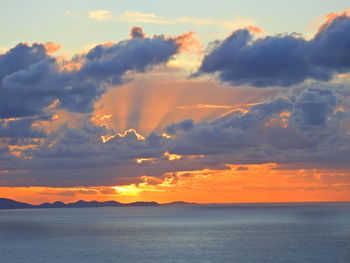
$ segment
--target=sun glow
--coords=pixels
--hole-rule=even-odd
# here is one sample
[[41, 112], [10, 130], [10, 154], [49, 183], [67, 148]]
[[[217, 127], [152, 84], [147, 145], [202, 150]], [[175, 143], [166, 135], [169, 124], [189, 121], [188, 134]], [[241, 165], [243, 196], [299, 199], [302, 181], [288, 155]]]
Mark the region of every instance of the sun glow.
[[134, 129], [129, 129], [125, 131], [123, 132], [125, 133], [117, 133], [120, 137], [124, 137], [131, 133], [132, 133], [136, 136], [137, 140], [145, 140], [145, 137], [144, 137], [140, 134]]
[[[52, 202], [59, 200], [67, 202], [81, 200], [96, 200], [100, 201], [115, 200], [122, 202], [145, 201], [169, 202], [180, 199], [185, 201], [202, 203], [215, 202], [219, 203], [226, 202], [287, 202], [310, 201], [342, 201], [349, 200], [350, 194], [346, 180], [349, 172], [345, 170], [292, 169], [284, 168], [275, 163], [235, 165], [230, 164], [226, 165], [226, 169], [216, 169], [188, 170], [165, 173], [160, 177], [144, 176], [134, 179], [140, 182], [121, 185], [109, 186], [81, 187], [62, 188], [52, 187], [1, 187], [0, 191], [5, 197], [38, 204], [44, 200]], [[2, 174], [7, 171], [0, 171]]]
[[139, 159], [135, 159], [135, 162], [139, 164], [141, 164], [145, 162], [152, 162], [156, 160], [156, 158], [137, 158]]
[[153, 72], [149, 72], [147, 76], [142, 74], [131, 75], [135, 80], [120, 87], [116, 88], [111, 88], [95, 105], [92, 121], [98, 125], [105, 125], [111, 129], [122, 133], [126, 130], [133, 129], [145, 135], [151, 132], [163, 133], [165, 127], [175, 122], [179, 122], [185, 119], [192, 119], [196, 122], [213, 119], [239, 108], [246, 109], [250, 108], [263, 98], [271, 95], [277, 92], [272, 89], [266, 90], [262, 89], [236, 88], [225, 88], [222, 83], [214, 81], [206, 81], [194, 79], [187, 79], [187, 73], [185, 72], [168, 68], [157, 67]]
[[130, 184], [132, 185], [121, 186], [117, 186], [111, 187], [116, 190], [118, 194], [122, 195], [131, 196], [137, 196], [142, 190], [134, 184]]
[[136, 137], [138, 141], [141, 141], [145, 140], [145, 137], [140, 134], [134, 129], [129, 129], [121, 133], [117, 133], [113, 135], [107, 136], [106, 135], [102, 136], [101, 137], [103, 143], [105, 143], [118, 136], [123, 138], [127, 136], [128, 134], [132, 134]]
[[165, 151], [164, 156], [168, 158], [169, 161], [178, 160], [182, 158], [182, 157], [181, 155], [173, 154], [168, 153], [170, 152], [166, 152]]

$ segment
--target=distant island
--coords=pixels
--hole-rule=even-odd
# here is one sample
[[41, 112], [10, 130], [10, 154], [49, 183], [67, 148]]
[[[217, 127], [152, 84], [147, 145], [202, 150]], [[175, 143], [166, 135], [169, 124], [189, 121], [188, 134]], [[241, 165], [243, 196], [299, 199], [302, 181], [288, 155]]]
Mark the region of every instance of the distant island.
[[104, 207], [109, 207], [142, 206], [183, 206], [196, 205], [196, 203], [190, 203], [182, 201], [176, 201], [168, 203], [161, 204], [156, 202], [144, 202], [142, 201], [138, 202], [126, 203], [122, 203], [115, 201], [106, 201], [102, 202], [96, 201], [86, 201], [80, 200], [76, 202], [69, 203], [65, 203], [58, 201], [51, 203], [46, 202], [39, 205], [34, 205], [16, 201], [10, 199], [4, 198], [0, 198], [0, 209], [20, 209], [43, 208], [81, 208]]

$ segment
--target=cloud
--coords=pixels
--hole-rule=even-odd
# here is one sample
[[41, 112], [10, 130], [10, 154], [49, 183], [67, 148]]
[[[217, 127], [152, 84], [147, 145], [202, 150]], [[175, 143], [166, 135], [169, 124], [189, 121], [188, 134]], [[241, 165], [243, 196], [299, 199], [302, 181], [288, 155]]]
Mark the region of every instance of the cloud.
[[59, 44], [52, 42], [46, 42], [44, 45], [48, 54], [53, 53], [59, 50], [62, 46]]
[[132, 38], [145, 38], [146, 36], [142, 29], [143, 28], [137, 27], [133, 27], [131, 31], [130, 36]]
[[350, 29], [350, 16], [344, 14], [324, 24], [320, 30], [316, 35], [310, 42], [310, 57], [313, 62], [318, 65], [331, 71], [339, 73], [344, 73], [349, 72], [350, 68], [350, 46], [349, 48], [350, 39], [349, 35]]
[[44, 44], [34, 43], [31, 47], [25, 43], [21, 43], [16, 46], [5, 53], [0, 55], [0, 80], [2, 80], [5, 76], [13, 74], [17, 71], [25, 69], [32, 65], [49, 58], [47, 54], [47, 49]]
[[[171, 152], [183, 155], [196, 155], [201, 154], [208, 155], [234, 153], [243, 149], [255, 148], [258, 149], [262, 142], [260, 134], [265, 123], [274, 116], [290, 109], [292, 105], [291, 102], [283, 98], [279, 98], [271, 102], [260, 104], [252, 107], [247, 113], [237, 112], [232, 112], [211, 122], [203, 122], [196, 125], [190, 129], [186, 129], [190, 132], [184, 132], [178, 136], [178, 143], [174, 147]], [[182, 127], [181, 122], [178, 126]], [[173, 127], [177, 127], [174, 123]]]
[[135, 11], [124, 11], [120, 17], [116, 17], [118, 21], [132, 23], [142, 23], [161, 24], [167, 24], [171, 23], [167, 20], [154, 14], [155, 13], [143, 13]]
[[[160, 35], [150, 38], [138, 37], [116, 43], [95, 46], [85, 54], [73, 57], [72, 61], [61, 61], [50, 54], [60, 47], [52, 42], [45, 44], [34, 44], [30, 46], [24, 43], [19, 44], [0, 57], [0, 78], [1, 82], [0, 89], [0, 118], [12, 118], [45, 115], [46, 109], [56, 101], [57, 108], [63, 108], [75, 112], [89, 112], [93, 109], [93, 105], [100, 96], [110, 87], [119, 85], [125, 82], [124, 75], [131, 71], [143, 72], [155, 65], [165, 63], [178, 53], [191, 35], [173, 37]], [[133, 30], [133, 36], [143, 34], [142, 30]], [[68, 64], [79, 64], [71, 69]]]
[[170, 134], [174, 134], [178, 131], [189, 131], [193, 128], [194, 122], [193, 124], [193, 120], [189, 119], [185, 120], [184, 120], [178, 123], [175, 123], [170, 125], [165, 128], [166, 132]]
[[46, 133], [42, 131], [34, 129], [32, 127], [35, 122], [39, 120], [47, 120], [51, 117], [47, 117], [43, 116], [44, 117], [33, 118], [29, 118], [14, 120], [1, 120], [0, 118], [0, 138], [6, 137], [7, 138], [44, 138], [46, 137]]
[[208, 73], [217, 73], [220, 79], [233, 85], [239, 85], [246, 84], [258, 87], [281, 86], [286, 87], [301, 83], [307, 79], [311, 79], [323, 81], [329, 81], [336, 74], [349, 72], [350, 68], [349, 58], [350, 54], [348, 32], [350, 32], [350, 16], [342, 15], [326, 23], [313, 39], [307, 40], [301, 36], [296, 34], [283, 34], [275, 36], [271, 36], [255, 39], [248, 29], [242, 29], [234, 32], [225, 40], [215, 42], [212, 50], [205, 56], [199, 69], [199, 74]]
[[167, 20], [152, 13], [143, 13], [136, 11], [125, 11], [120, 15], [118, 16], [113, 14], [111, 10], [90, 10], [92, 11], [88, 11], [88, 17], [91, 19], [101, 21], [112, 21], [128, 23], [141, 23], [162, 24], [167, 24], [171, 22]]
[[[277, 163], [281, 164], [300, 163], [308, 163], [312, 166], [325, 165], [329, 167], [348, 167], [350, 150], [346, 146], [350, 141], [349, 134], [342, 127], [343, 121], [347, 119], [347, 110], [337, 111], [344, 106], [341, 90], [336, 89], [311, 87], [283, 96], [277, 95], [274, 99], [253, 105], [245, 111], [239, 110], [230, 112], [211, 121], [194, 122], [191, 118], [170, 125], [163, 130], [172, 136], [168, 137], [153, 133], [141, 137], [137, 131], [131, 129], [123, 133], [116, 132], [105, 126], [98, 126], [91, 122], [91, 118], [85, 118], [78, 127], [63, 126], [58, 130], [48, 135], [38, 147], [18, 149], [18, 157], [2, 161], [2, 169], [9, 171], [0, 175], [0, 181], [3, 186], [23, 186], [27, 185], [46, 186], [79, 186], [116, 185], [126, 181], [133, 182], [142, 176], [160, 177], [166, 173], [181, 171], [208, 169], [227, 169], [227, 164], [242, 164]], [[5, 150], [3, 158], [10, 158]], [[141, 159], [153, 161], [136, 162]], [[171, 159], [167, 156], [178, 156]]]
[[[194, 124], [185, 130], [182, 122], [170, 125], [167, 129], [172, 133], [174, 140], [168, 152], [183, 155], [230, 155], [232, 163], [277, 162], [300, 162], [301, 160], [313, 162], [327, 162], [326, 156], [341, 156], [344, 161], [344, 150], [341, 145], [345, 145], [350, 138], [346, 130], [340, 127], [348, 114], [337, 111], [343, 100], [340, 94], [328, 89], [314, 88], [303, 89], [299, 94], [286, 97], [278, 97], [272, 101], [258, 104], [252, 107], [246, 112], [234, 111], [222, 117], [210, 122], [202, 122]], [[315, 156], [323, 156], [320, 160]], [[192, 123], [188, 119], [185, 123]]]
[[163, 25], [174, 24], [186, 24], [198, 26], [217, 26], [232, 29], [244, 27], [248, 27], [256, 33], [260, 33], [263, 31], [261, 29], [255, 26], [255, 21], [251, 19], [240, 17], [230, 20], [202, 18], [194, 17], [189, 17], [167, 18], [157, 15], [153, 13], [144, 13], [132, 10], [125, 11], [119, 15], [113, 14], [111, 10], [92, 10], [88, 12], [88, 18], [99, 21], [110, 21], [126, 23], [134, 23], [157, 24]]
[[[221, 103], [233, 106], [209, 118], [198, 118], [190, 119], [191, 115], [180, 109], [183, 120], [172, 124], [164, 129], [160, 128], [156, 133], [142, 133], [131, 129], [124, 132], [113, 126], [101, 125], [108, 122], [99, 122], [93, 123], [90, 114], [81, 114], [81, 120], [67, 110], [70, 125], [61, 121], [59, 125], [54, 123], [55, 129], [48, 132], [37, 128], [44, 127], [36, 122], [43, 121], [50, 125], [52, 119], [42, 120], [35, 120], [31, 117], [21, 117], [13, 120], [33, 119], [24, 126], [30, 128], [25, 131], [13, 126], [23, 137], [13, 134], [12, 138], [7, 130], [5, 135], [12, 140], [11, 144], [32, 143], [39, 145], [34, 148], [17, 148], [18, 157], [5, 152], [3, 158], [10, 158], [1, 164], [1, 168], [10, 172], [1, 175], [3, 185], [79, 186], [84, 185], [114, 185], [123, 181], [134, 182], [140, 175], [161, 176], [167, 172], [209, 168], [226, 169], [226, 163], [245, 164], [275, 162], [286, 163], [306, 161], [317, 165], [321, 162], [329, 162], [338, 165], [347, 165], [348, 159], [344, 156], [346, 149], [342, 148], [349, 141], [349, 137], [342, 127], [343, 121], [347, 118], [346, 89], [342, 87], [324, 85], [310, 88], [302, 87], [292, 90], [286, 90], [281, 94], [262, 89], [230, 89], [216, 88], [202, 98], [203, 93], [208, 93], [205, 88], [206, 81], [188, 80], [181, 83], [170, 81], [163, 71], [162, 76], [167, 82], [146, 82], [152, 75], [141, 74], [141, 81], [125, 84], [126, 92], [133, 85], [139, 85], [126, 98], [131, 94], [143, 97], [148, 101], [144, 108], [153, 106], [156, 113], [163, 104], [158, 102], [159, 94], [169, 94], [175, 85], [181, 85], [181, 98], [173, 107], [185, 104], [208, 109]], [[84, 60], [97, 60], [114, 50], [108, 50], [114, 44], [109, 44], [85, 54]], [[31, 130], [44, 132], [41, 142], [19, 142], [25, 138], [39, 138], [29, 133]], [[182, 156], [179, 160], [170, 160], [164, 157], [165, 152]], [[153, 93], [154, 100], [150, 100], [144, 89], [153, 89], [154, 85], [158, 87]], [[133, 106], [143, 113], [142, 100], [136, 100]], [[137, 159], [152, 159], [152, 162], [135, 163]], [[124, 99], [110, 98], [112, 103], [118, 104]], [[115, 114], [116, 108], [100, 114]], [[252, 99], [243, 98], [242, 92]], [[165, 100], [164, 105], [174, 103]], [[259, 97], [254, 97], [256, 92], [260, 92]], [[165, 132], [172, 136], [161, 136]], [[117, 93], [119, 89], [109, 90]], [[259, 100], [259, 103], [248, 103]], [[46, 115], [51, 111], [45, 110]], [[154, 72], [160, 73], [156, 68]]]
[[292, 117], [298, 122], [303, 126], [321, 126], [325, 124], [327, 120], [333, 113], [338, 103], [338, 99], [336, 95], [330, 90], [324, 90], [315, 88], [311, 88], [302, 92], [295, 104], [295, 110]]
[[88, 11], [88, 14], [89, 18], [96, 20], [102, 20], [100, 21], [109, 20], [113, 20], [114, 18], [111, 11], [109, 10], [95, 10], [91, 11]]
[[79, 73], [80, 74], [85, 77], [100, 81], [106, 80], [111, 84], [119, 84], [123, 82], [122, 79], [123, 74], [130, 70], [141, 71], [145, 71], [150, 66], [167, 62], [170, 58], [178, 52], [181, 46], [181, 43], [177, 41], [182, 37], [174, 37], [156, 36], [152, 38], [134, 38], [130, 40], [124, 41], [111, 45], [98, 45], [87, 53], [85, 57], [86, 61]]
[[318, 30], [319, 32], [322, 31], [330, 24], [335, 20], [340, 17], [349, 17], [350, 15], [350, 10], [349, 8], [339, 12], [335, 12], [329, 13], [323, 16], [322, 18], [326, 20], [319, 26]]

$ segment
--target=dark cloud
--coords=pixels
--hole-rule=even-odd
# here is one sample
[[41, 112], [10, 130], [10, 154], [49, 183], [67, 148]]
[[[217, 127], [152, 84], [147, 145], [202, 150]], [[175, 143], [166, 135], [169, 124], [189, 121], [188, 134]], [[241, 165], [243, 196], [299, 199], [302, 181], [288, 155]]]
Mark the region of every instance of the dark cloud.
[[30, 46], [24, 43], [21, 43], [4, 54], [0, 55], [0, 81], [6, 76], [10, 75], [20, 70], [26, 69], [30, 66], [50, 57], [47, 54], [47, 50], [43, 44], [34, 43], [32, 46]]
[[173, 134], [174, 134], [178, 131], [190, 131], [193, 127], [194, 123], [192, 119], [188, 119], [180, 122], [176, 123], [170, 125], [165, 128], [166, 132], [172, 135]]
[[309, 41], [309, 51], [310, 59], [314, 64], [328, 69], [333, 72], [348, 72], [350, 69], [350, 38], [349, 34], [350, 30], [350, 17], [346, 15], [342, 15], [329, 22], [323, 25], [320, 30], [313, 39]]
[[[145, 72], [149, 67], [166, 62], [179, 51], [182, 44], [177, 37], [155, 36], [151, 38], [136, 37], [113, 44], [99, 45], [90, 50], [87, 54], [78, 56], [71, 61], [62, 62], [48, 54], [49, 52], [43, 44], [34, 44], [30, 47], [26, 44], [20, 44], [6, 53], [0, 56], [0, 118], [26, 117], [44, 114], [48, 106], [57, 101], [57, 107], [83, 113], [91, 111], [95, 102], [109, 87], [122, 84], [124, 80], [125, 73], [132, 71]], [[63, 66], [72, 63], [79, 65], [70, 70]], [[143, 31], [133, 29], [134, 35]]]
[[328, 117], [332, 115], [334, 110], [338, 103], [338, 99], [336, 95], [330, 90], [318, 89], [314, 88], [310, 88], [302, 92], [295, 104], [295, 111], [293, 112], [295, 121], [299, 122], [303, 126], [317, 126], [324, 125]]
[[176, 41], [176, 38], [171, 38], [163, 36], [156, 36], [152, 38], [135, 38], [123, 41], [113, 45], [99, 45], [88, 52], [85, 56], [86, 60], [82, 68], [80, 69], [79, 76], [84, 79], [90, 79], [94, 81], [103, 81], [112, 84], [118, 84], [122, 83], [123, 74], [130, 70], [145, 71], [150, 66], [166, 62], [179, 51], [181, 44]]
[[[0, 174], [0, 186], [82, 186], [115, 185], [124, 182], [135, 182], [140, 175], [161, 176], [165, 173], [203, 169], [227, 169], [226, 164], [253, 164], [275, 162], [282, 164], [287, 163], [309, 162], [315, 165], [322, 163], [339, 166], [348, 164], [350, 153], [344, 146], [350, 142], [349, 136], [342, 127], [342, 123], [347, 117], [347, 106], [343, 104], [347, 99], [344, 87], [315, 87], [283, 90], [279, 95], [274, 94], [262, 103], [243, 107], [247, 110], [238, 109], [210, 121], [195, 122], [189, 118], [170, 125], [163, 130], [172, 136], [167, 138], [154, 133], [147, 135], [142, 139], [133, 129], [121, 134], [104, 126], [99, 126], [92, 123], [90, 114], [78, 114], [85, 117], [74, 125], [62, 125], [49, 134], [43, 134], [33, 123], [44, 120], [37, 117], [25, 117], [3, 120], [0, 132], [4, 137], [11, 138], [11, 147], [5, 148], [0, 156], [1, 169], [8, 171]], [[13, 148], [26, 138], [40, 138], [46, 136], [40, 143], [34, 143], [37, 147], [25, 147], [25, 143], [14, 152]], [[46, 74], [55, 73], [56, 61], [45, 60], [41, 63], [48, 67]], [[165, 152], [183, 155], [181, 159], [170, 161]], [[135, 162], [139, 158], [152, 158], [151, 161]], [[39, 89], [39, 94], [44, 85], [34, 85], [32, 90]], [[98, 60], [100, 55], [95, 54], [90, 60]], [[40, 62], [29, 67], [35, 68], [42, 66]], [[10, 76], [6, 83], [13, 83]], [[345, 107], [342, 112], [337, 109]], [[103, 135], [105, 143], [101, 143]], [[74, 103], [66, 105], [79, 105]], [[46, 117], [49, 122], [51, 117]]]
[[58, 73], [58, 71], [55, 59], [47, 59], [31, 65], [28, 68], [17, 71], [3, 78], [1, 82], [0, 91], [0, 118], [10, 118], [25, 117], [45, 114], [44, 108], [48, 106], [56, 99], [63, 96], [65, 92], [64, 78]]
[[331, 79], [334, 74], [348, 72], [350, 69], [350, 17], [345, 16], [341, 16], [328, 23], [319, 31], [313, 39], [307, 40], [301, 36], [296, 34], [284, 34], [255, 39], [249, 31], [245, 29], [236, 31], [224, 41], [214, 43], [214, 48], [203, 60], [198, 72], [200, 73], [218, 73], [220, 79], [233, 85], [249, 84], [257, 87], [280, 86], [289, 86], [300, 83], [308, 79], [313, 79], [323, 81], [327, 81]]
[[264, 126], [268, 120], [275, 117], [282, 112], [291, 110], [292, 104], [288, 99], [282, 98], [277, 98], [276, 100], [266, 103], [259, 104], [252, 107], [248, 113], [245, 113], [238, 111], [233, 112], [211, 122], [203, 122], [196, 125], [190, 131], [179, 136], [181, 138], [172, 150], [176, 153], [188, 155], [195, 154], [220, 154], [236, 152], [244, 149], [255, 148], [259, 148], [263, 143], [262, 138]]
[[[161, 176], [165, 173], [209, 168], [214, 169], [227, 169], [226, 164], [254, 164], [276, 162], [280, 164], [301, 163], [326, 164], [330, 167], [348, 166], [350, 153], [348, 148], [343, 146], [350, 144], [350, 136], [341, 126], [348, 116], [346, 112], [338, 112], [338, 108], [343, 106], [344, 98], [335, 90], [314, 87], [304, 89], [295, 94], [279, 96], [266, 102], [255, 105], [246, 111], [236, 110], [212, 121], [206, 121], [195, 123], [190, 119], [168, 126], [165, 130], [173, 136], [168, 138], [152, 133], [144, 138], [140, 137], [134, 129], [121, 134], [102, 126], [95, 126], [87, 117], [82, 125], [76, 128], [64, 126], [47, 137], [46, 142], [35, 148], [22, 149], [22, 155], [2, 162], [2, 168], [10, 172], [0, 175], [1, 185], [22, 186], [28, 185], [47, 186], [80, 186], [113, 185], [146, 175], [153, 176]], [[164, 154], [165, 152], [182, 155], [181, 159], [170, 161]], [[137, 158], [152, 158], [152, 161], [136, 162]], [[105, 144], [100, 138], [105, 134]], [[5, 148], [4, 157], [9, 155]], [[22, 156], [30, 157], [23, 160]]]
[[16, 120], [1, 120], [0, 118], [0, 139], [1, 137], [12, 138], [44, 138], [46, 137], [46, 133], [42, 131], [37, 129], [33, 129], [32, 125], [37, 121], [40, 120], [47, 120], [51, 118], [49, 117], [40, 117], [36, 118], [28, 118]]
[[342, 126], [342, 122], [347, 118], [344, 112], [338, 112], [336, 108], [342, 105], [340, 95], [330, 90], [315, 88], [308, 88], [300, 92], [300, 94], [277, 98], [271, 101], [253, 106], [248, 112], [236, 111], [210, 122], [202, 122], [194, 125], [191, 130], [180, 134], [174, 139], [176, 143], [171, 144], [170, 152], [183, 155], [205, 155], [232, 154], [231, 162], [240, 163], [247, 161], [252, 163], [262, 160], [266, 162], [294, 162], [310, 160], [317, 163], [316, 153], [327, 155], [332, 151], [338, 152], [337, 156], [343, 151], [341, 146], [349, 140], [349, 136]]
[[130, 36], [132, 38], [145, 38], [146, 36], [142, 29], [143, 28], [137, 27], [133, 27], [131, 31]]

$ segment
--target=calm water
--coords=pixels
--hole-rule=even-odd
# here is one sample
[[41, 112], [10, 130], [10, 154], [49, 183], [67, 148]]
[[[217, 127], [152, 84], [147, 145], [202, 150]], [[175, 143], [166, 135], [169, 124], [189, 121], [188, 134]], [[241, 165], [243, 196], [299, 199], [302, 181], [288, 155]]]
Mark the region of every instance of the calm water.
[[238, 205], [187, 207], [149, 207], [44, 209], [22, 210], [0, 210], [0, 263], [7, 263], [66, 263], [82, 262], [86, 263], [123, 262], [196, 262], [201, 263], [207, 262], [260, 263], [264, 262], [275, 263], [350, 263], [350, 203], [342, 204], [272, 205]]

